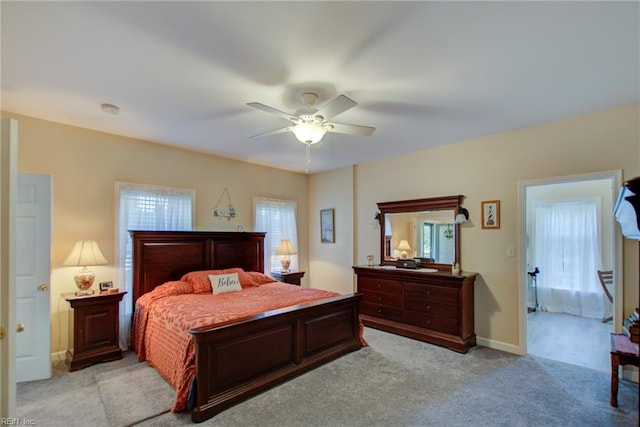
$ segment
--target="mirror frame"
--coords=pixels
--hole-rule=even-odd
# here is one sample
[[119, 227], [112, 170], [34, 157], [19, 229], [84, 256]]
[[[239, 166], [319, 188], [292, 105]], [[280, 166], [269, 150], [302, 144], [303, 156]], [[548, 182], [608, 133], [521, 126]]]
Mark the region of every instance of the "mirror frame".
[[[380, 265], [396, 265], [397, 261], [385, 260], [385, 214], [418, 212], [440, 210], [453, 210], [457, 212], [462, 203], [464, 195], [457, 195], [451, 196], [386, 202], [378, 202], [377, 205], [380, 212], [379, 220], [380, 224]], [[455, 230], [454, 262], [460, 263], [460, 224], [454, 224]], [[451, 265], [438, 263], [427, 263], [422, 267], [434, 268], [445, 271], [451, 270]]]

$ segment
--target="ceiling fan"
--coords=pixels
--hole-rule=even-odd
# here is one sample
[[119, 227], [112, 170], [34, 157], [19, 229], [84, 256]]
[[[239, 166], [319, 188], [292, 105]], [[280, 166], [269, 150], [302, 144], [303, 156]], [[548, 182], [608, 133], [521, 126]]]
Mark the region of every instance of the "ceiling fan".
[[357, 105], [355, 101], [344, 95], [339, 95], [319, 109], [313, 108], [318, 96], [312, 92], [303, 92], [300, 98], [305, 106], [294, 115], [257, 102], [246, 103], [249, 106], [270, 113], [274, 114], [291, 121], [293, 125], [249, 137], [255, 139], [288, 132], [292, 132], [299, 141], [309, 146], [320, 141], [326, 132], [333, 132], [352, 135], [371, 136], [375, 130], [374, 127], [337, 123], [329, 120], [336, 116]]

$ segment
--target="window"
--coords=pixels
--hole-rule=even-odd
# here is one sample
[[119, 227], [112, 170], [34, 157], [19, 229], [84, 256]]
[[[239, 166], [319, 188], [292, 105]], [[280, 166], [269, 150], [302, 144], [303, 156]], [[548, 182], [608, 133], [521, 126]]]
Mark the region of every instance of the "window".
[[599, 227], [600, 219], [598, 200], [575, 200], [577, 201], [538, 203], [534, 205], [533, 251], [534, 257], [532, 261], [541, 270], [537, 282], [538, 296], [542, 310], [568, 313], [587, 317], [600, 318], [605, 317], [606, 302], [597, 277], [597, 270], [601, 268]]
[[118, 286], [125, 289], [128, 293], [123, 300], [123, 306], [120, 311], [120, 345], [127, 348], [130, 340], [130, 324], [133, 312], [132, 289], [132, 241], [129, 234], [129, 230], [157, 230], [188, 231], [193, 229], [193, 208], [195, 197], [195, 190], [181, 189], [116, 182], [116, 237], [115, 241], [116, 263], [116, 278]]
[[[278, 246], [281, 239], [289, 239], [293, 245], [294, 249], [298, 250], [297, 234], [296, 211], [297, 206], [295, 201], [254, 197], [254, 209], [255, 213], [254, 222], [254, 230], [260, 232], [266, 232], [265, 243], [265, 271], [277, 271], [281, 270], [280, 256], [275, 255]], [[298, 255], [289, 256], [291, 263], [290, 267], [292, 271], [298, 269]]]

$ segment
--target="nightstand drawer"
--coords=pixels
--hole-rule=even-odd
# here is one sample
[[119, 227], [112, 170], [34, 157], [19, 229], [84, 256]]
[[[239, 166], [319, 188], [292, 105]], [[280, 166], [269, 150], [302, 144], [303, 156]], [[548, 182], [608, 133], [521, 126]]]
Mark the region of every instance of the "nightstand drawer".
[[402, 285], [400, 281], [386, 279], [382, 279], [366, 277], [358, 277], [358, 291], [375, 291], [391, 293], [402, 294]]

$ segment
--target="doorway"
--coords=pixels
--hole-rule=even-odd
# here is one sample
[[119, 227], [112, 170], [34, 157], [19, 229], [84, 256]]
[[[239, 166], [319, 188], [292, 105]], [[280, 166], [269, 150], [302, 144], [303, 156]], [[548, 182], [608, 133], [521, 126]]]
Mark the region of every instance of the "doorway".
[[[600, 287], [595, 269], [611, 269], [621, 272], [621, 256], [622, 240], [616, 231], [615, 220], [612, 213], [621, 181], [620, 170], [523, 182], [519, 182], [520, 223], [519, 232], [521, 253], [525, 255], [519, 260], [520, 274], [520, 345], [522, 352], [605, 371], [609, 371], [609, 334], [621, 321], [622, 299], [614, 297], [613, 307], [609, 306]], [[548, 239], [557, 237], [546, 224], [548, 212], [569, 211], [574, 213], [583, 209], [590, 210], [596, 217], [591, 235], [595, 232], [592, 260], [588, 259], [583, 233], [565, 225], [560, 228], [563, 238], [563, 251], [569, 252], [571, 243], [579, 248], [575, 253], [588, 260], [582, 261], [579, 269], [567, 267], [573, 262], [571, 254], [561, 253], [549, 254], [556, 249]], [[614, 295], [622, 295], [621, 275], [615, 278]], [[603, 309], [613, 315], [613, 322], [601, 322]], [[531, 275], [537, 266], [539, 272]], [[586, 287], [577, 290], [571, 286]]]

